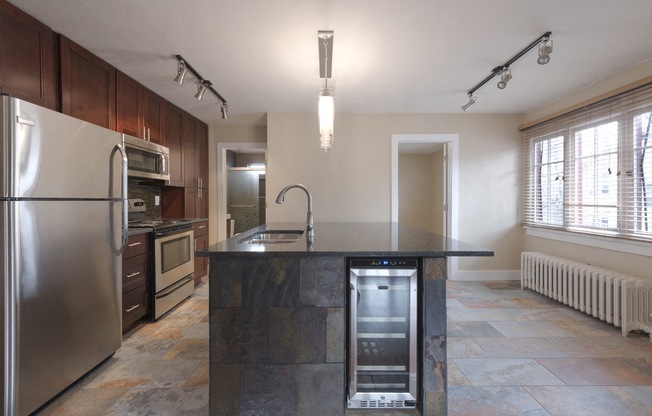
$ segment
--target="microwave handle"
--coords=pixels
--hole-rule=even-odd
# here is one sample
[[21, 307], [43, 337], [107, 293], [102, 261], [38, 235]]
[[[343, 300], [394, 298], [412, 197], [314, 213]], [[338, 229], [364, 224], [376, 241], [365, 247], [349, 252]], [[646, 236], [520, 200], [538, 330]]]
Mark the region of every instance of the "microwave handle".
[[163, 174], [167, 171], [166, 160], [165, 156], [163, 155], [157, 155], [157, 173], [159, 174]]

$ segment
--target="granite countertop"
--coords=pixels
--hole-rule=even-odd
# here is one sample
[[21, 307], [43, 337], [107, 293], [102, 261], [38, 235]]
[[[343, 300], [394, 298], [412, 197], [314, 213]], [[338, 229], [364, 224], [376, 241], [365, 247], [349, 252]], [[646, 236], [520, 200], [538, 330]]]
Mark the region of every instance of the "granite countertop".
[[312, 241], [308, 240], [305, 234], [297, 241], [269, 244], [256, 244], [238, 243], [244, 238], [257, 231], [274, 230], [305, 230], [305, 223], [293, 222], [278, 222], [265, 224], [242, 233], [196, 252], [197, 257], [215, 257], [239, 255], [263, 255], [271, 253], [304, 254], [310, 253], [340, 255], [397, 256], [439, 257], [462, 256], [493, 256], [493, 251], [439, 235], [417, 228], [397, 223], [383, 222], [331, 222], [315, 223]]

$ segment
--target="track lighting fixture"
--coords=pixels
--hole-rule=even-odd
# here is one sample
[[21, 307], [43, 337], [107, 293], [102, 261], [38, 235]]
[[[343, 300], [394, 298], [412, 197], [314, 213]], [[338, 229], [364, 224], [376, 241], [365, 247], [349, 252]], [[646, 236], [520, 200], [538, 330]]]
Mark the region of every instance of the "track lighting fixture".
[[228, 118], [228, 107], [226, 99], [219, 94], [213, 87], [212, 82], [203, 78], [181, 55], [174, 55], [178, 62], [177, 74], [173, 80], [181, 85], [182, 85], [187, 72], [189, 72], [197, 79], [198, 85], [198, 89], [194, 97], [199, 100], [202, 100], [204, 93], [208, 90], [222, 102], [220, 108], [223, 120]]
[[494, 68], [488, 76], [477, 84], [466, 93], [469, 98], [469, 102], [462, 107], [462, 111], [466, 111], [471, 105], [475, 103], [476, 99], [473, 93], [496, 76], [500, 75], [501, 79], [497, 84], [498, 89], [504, 89], [512, 78], [510, 66], [529, 51], [538, 45], [539, 47], [539, 52], [537, 62], [542, 65], [548, 63], [550, 59], [550, 53], [552, 53], [552, 41], [550, 38], [552, 32], [546, 32], [514, 56], [508, 61], [502, 65]]
[[507, 84], [511, 79], [512, 78], [511, 71], [509, 68], [504, 68], [501, 75], [501, 80], [497, 83], [497, 87], [500, 89], [504, 89], [507, 85]]
[[207, 87], [207, 86], [204, 81], [200, 81], [199, 84], [197, 93], [193, 96], [197, 99], [201, 101], [204, 93], [206, 91]]
[[174, 81], [181, 85], [183, 84], [186, 73], [187, 73], [187, 69], [184, 61], [178, 61], [178, 72], [175, 78], [174, 77]]
[[549, 38], [545, 38], [543, 42], [539, 45], [538, 58], [537, 60], [538, 64], [543, 65], [547, 64], [550, 60], [550, 55], [553, 50], [552, 42]]
[[470, 101], [461, 107], [463, 111], [465, 111], [472, 105], [476, 102], [477, 98], [477, 97], [471, 95], [473, 94], [468, 94], [469, 100]]
[[327, 81], [331, 75], [332, 63], [328, 56], [332, 56], [333, 40], [333, 31], [318, 31], [320, 66], [320, 77], [324, 79], [324, 88], [320, 90], [319, 95], [318, 111], [320, 134], [320, 150], [327, 151], [331, 149], [333, 144], [334, 108], [334, 95], [333, 90], [328, 88]]

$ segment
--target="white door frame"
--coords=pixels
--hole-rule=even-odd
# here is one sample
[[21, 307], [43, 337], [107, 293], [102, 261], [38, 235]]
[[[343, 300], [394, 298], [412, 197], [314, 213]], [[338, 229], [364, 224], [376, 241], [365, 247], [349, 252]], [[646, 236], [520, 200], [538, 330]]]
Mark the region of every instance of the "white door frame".
[[[398, 174], [399, 144], [407, 143], [428, 144], [444, 144], [444, 153], [445, 157], [444, 170], [445, 179], [444, 190], [444, 199], [446, 207], [444, 212], [445, 236], [454, 239], [458, 239], [458, 192], [459, 182], [458, 170], [459, 134], [392, 134], [391, 140], [391, 222], [398, 223], [398, 193], [399, 189], [398, 180]], [[457, 272], [457, 258], [452, 257], [448, 259], [449, 270], [448, 275], [449, 279], [453, 278], [452, 273]]]
[[267, 155], [267, 147], [266, 143], [236, 143], [217, 143], [217, 232], [217, 241], [223, 241], [226, 237], [227, 194], [227, 180], [226, 151], [231, 150], [236, 152], [246, 150], [255, 150], [264, 151], [266, 161]]

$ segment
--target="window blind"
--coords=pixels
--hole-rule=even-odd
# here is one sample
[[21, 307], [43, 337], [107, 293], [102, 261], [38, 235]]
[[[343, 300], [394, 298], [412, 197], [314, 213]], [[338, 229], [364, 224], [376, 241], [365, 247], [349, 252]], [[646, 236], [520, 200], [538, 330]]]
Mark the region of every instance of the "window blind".
[[524, 130], [523, 151], [523, 197], [522, 224], [530, 226], [544, 227], [633, 239], [652, 240], [652, 120], [652, 83], [531, 127]]

